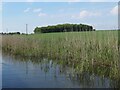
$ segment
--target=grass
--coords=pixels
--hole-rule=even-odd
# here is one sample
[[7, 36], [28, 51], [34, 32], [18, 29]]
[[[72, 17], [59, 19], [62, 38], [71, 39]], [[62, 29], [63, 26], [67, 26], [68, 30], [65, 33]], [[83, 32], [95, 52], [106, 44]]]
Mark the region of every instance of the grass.
[[77, 72], [81, 73], [85, 71], [89, 71], [91, 73], [96, 73], [96, 74], [114, 79], [118, 79], [120, 77], [119, 74], [119, 62], [118, 57], [119, 59], [118, 48], [118, 31], [92, 31], [90, 32], [75, 32], [55, 33], [38, 34], [28, 35], [4, 35], [2, 38], [2, 48], [4, 52], [8, 52], [12, 54], [13, 55], [19, 55], [22, 57], [36, 57], [41, 58], [45, 57], [49, 59], [56, 60], [59, 64], [67, 66], [73, 67], [76, 71]]

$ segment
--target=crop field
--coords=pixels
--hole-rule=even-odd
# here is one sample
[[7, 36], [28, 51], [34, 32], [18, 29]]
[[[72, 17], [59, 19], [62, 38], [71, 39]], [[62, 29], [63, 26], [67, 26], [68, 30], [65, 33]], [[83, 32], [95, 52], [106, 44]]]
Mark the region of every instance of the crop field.
[[117, 79], [120, 77], [119, 74], [119, 62], [118, 43], [118, 31], [107, 31], [109, 30], [104, 31], [100, 30], [102, 31], [97, 31], [77, 32], [73, 32], [53, 33], [38, 34], [24, 35], [3, 35], [2, 38], [2, 46], [3, 52], [7, 52], [10, 54], [14, 55], [18, 55], [22, 57], [35, 58], [48, 58], [48, 59], [57, 61], [60, 64], [64, 66], [66, 66], [73, 67], [77, 73], [81, 73], [87, 71], [91, 73], [95, 73], [96, 74], [104, 77], [108, 77], [113, 79]]

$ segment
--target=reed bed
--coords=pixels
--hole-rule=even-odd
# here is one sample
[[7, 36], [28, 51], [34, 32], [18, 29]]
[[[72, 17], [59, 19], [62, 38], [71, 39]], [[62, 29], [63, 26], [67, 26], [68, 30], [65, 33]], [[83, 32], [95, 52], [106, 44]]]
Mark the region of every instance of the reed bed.
[[66, 66], [66, 65], [74, 68], [76, 72], [81, 73], [87, 71], [88, 71], [91, 73], [95, 73], [104, 77], [108, 77], [113, 79], [117, 79], [120, 77], [119, 72], [119, 62], [118, 43], [118, 31], [91, 31], [89, 32], [75, 32], [55, 33], [38, 34], [28, 35], [4, 35], [2, 38], [2, 48], [3, 52], [7, 52], [13, 55], [18, 55], [22, 57], [32, 57], [42, 58], [44, 57], [49, 59], [56, 60], [58, 63]]

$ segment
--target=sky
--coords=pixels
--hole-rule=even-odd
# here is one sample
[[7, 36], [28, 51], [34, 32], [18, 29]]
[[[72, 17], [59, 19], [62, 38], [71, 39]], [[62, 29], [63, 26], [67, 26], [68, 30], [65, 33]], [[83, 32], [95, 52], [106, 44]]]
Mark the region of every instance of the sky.
[[[43, 26], [61, 24], [66, 23], [70, 23], [81, 24], [79, 23], [91, 25], [96, 29], [99, 30], [106, 30], [117, 29], [118, 27], [118, 4], [117, 0], [115, 1], [117, 2], [100, 2], [97, 0], [99, 2], [94, 2], [95, 0], [86, 0], [90, 2], [82, 2], [83, 1], [81, 0], [74, 0], [76, 2], [73, 2], [73, 0], [66, 0], [66, 2], [48, 2], [45, 0], [46, 2], [38, 2], [38, 0], [30, 0], [26, 0], [26, 2], [18, 2], [14, 2], [14, 0], [9, 0], [11, 2], [8, 2], [8, 0], [3, 0], [5, 1], [2, 4], [2, 9], [0, 10], [2, 13], [2, 24], [0, 24], [4, 27], [1, 30], [0, 28], [0, 32], [18, 32], [25, 33], [26, 30], [25, 25], [28, 24], [28, 31], [29, 33], [33, 33], [34, 28], [38, 26], [40, 27]], [[80, 2], [78, 1], [82, 1]], [[39, 0], [40, 1], [42, 0]]]
[[119, 0], [3, 0], [3, 2], [119, 2]]

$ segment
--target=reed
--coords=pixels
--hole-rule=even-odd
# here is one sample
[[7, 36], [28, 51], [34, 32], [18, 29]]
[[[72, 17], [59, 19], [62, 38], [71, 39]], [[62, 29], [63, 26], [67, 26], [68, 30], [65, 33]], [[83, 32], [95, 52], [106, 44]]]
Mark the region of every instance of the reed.
[[74, 67], [75, 71], [81, 73], [85, 71], [89, 71], [89, 72], [93, 73], [93, 72], [99, 75], [108, 76], [111, 78], [118, 79], [119, 77], [119, 63], [118, 44], [118, 31], [91, 31], [89, 32], [75, 32], [55, 33], [38, 34], [28, 35], [4, 35], [2, 38], [2, 46], [3, 52], [8, 52], [13, 55], [18, 55], [22, 57], [34, 57], [43, 58], [43, 57], [54, 60], [57, 60], [60, 64], [69, 66]]

